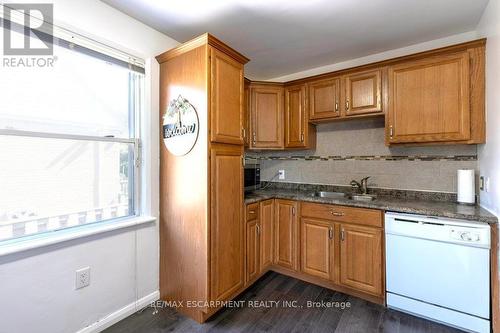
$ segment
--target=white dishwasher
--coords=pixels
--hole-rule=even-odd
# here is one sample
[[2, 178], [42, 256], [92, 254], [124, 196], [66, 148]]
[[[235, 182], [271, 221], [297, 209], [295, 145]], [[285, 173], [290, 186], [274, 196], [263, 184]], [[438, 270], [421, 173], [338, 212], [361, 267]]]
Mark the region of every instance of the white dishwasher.
[[490, 228], [488, 224], [443, 218], [437, 218], [410, 214], [386, 213], [385, 218], [386, 248], [386, 272], [387, 306], [472, 332], [490, 332]]

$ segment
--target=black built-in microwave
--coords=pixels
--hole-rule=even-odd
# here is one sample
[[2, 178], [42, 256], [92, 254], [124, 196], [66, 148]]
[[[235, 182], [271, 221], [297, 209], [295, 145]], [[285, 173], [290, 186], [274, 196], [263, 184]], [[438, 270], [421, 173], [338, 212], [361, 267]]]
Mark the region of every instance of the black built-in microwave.
[[255, 160], [247, 160], [245, 161], [244, 172], [244, 186], [245, 192], [253, 191], [259, 189], [260, 187], [260, 164]]

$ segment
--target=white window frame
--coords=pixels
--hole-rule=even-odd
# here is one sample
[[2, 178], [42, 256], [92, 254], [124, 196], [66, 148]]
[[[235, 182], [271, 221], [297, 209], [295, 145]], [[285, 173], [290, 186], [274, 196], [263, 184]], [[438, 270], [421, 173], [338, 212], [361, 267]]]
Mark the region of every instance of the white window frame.
[[[125, 138], [94, 136], [20, 130], [0, 129], [0, 136], [13, 136], [77, 140], [97, 142], [106, 142], [125, 143], [133, 145], [133, 170], [133, 198], [128, 216], [96, 221], [85, 224], [47, 231], [4, 240], [0, 240], [0, 256], [28, 249], [34, 248], [72, 239], [121, 228], [155, 221], [154, 217], [144, 216], [142, 213], [144, 208], [141, 196], [143, 177], [142, 158], [143, 152], [142, 135], [141, 130], [142, 126], [141, 117], [144, 113], [145, 103], [145, 96], [146, 74], [143, 75], [141, 84], [136, 87], [135, 99], [129, 101], [133, 106], [134, 114], [133, 125], [129, 124], [129, 130], [134, 132], [131, 138]], [[59, 38], [119, 60], [127, 62], [134, 67], [146, 68], [145, 60], [66, 29], [54, 25], [52, 35]], [[23, 24], [25, 13], [11, 11], [11, 21]], [[5, 5], [0, 5], [0, 18], [4, 17], [4, 9]], [[37, 17], [30, 16], [31, 21], [40, 21]]]

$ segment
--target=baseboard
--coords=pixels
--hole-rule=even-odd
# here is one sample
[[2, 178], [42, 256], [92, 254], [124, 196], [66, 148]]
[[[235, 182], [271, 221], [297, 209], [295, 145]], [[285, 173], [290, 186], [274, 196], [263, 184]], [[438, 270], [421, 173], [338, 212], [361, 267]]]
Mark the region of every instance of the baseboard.
[[160, 294], [158, 290], [136, 301], [131, 303], [101, 319], [94, 323], [78, 331], [77, 333], [96, 333], [100, 332], [116, 323], [125, 318], [133, 314], [138, 310], [142, 308], [159, 299]]

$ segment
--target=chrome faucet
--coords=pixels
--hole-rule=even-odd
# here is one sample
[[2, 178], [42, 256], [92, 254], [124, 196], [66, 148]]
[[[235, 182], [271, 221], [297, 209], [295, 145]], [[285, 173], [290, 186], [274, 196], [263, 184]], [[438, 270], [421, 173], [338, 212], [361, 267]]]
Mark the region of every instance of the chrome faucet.
[[368, 191], [368, 183], [367, 185], [368, 179], [371, 177], [366, 177], [360, 180], [362, 181], [359, 182], [355, 181], [357, 180], [352, 180], [350, 184], [352, 187], [354, 189], [364, 195], [366, 195]]

